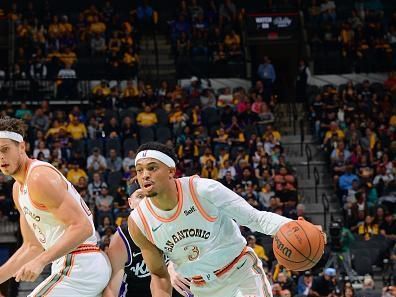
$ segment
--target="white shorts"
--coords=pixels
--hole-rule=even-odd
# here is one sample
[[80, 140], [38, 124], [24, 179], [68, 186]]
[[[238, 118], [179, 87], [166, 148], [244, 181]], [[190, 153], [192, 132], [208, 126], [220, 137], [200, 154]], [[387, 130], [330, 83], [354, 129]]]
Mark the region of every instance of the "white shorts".
[[53, 262], [51, 269], [51, 275], [42, 282], [28, 297], [97, 297], [102, 296], [102, 292], [109, 282], [111, 274], [111, 268], [110, 263], [106, 255], [102, 251], [73, 252]]
[[196, 285], [192, 282], [191, 290], [195, 297], [226, 297], [272, 297], [272, 292], [270, 284], [264, 272], [261, 261], [256, 255], [253, 249], [247, 247], [247, 250], [231, 269], [219, 277], [202, 285]]

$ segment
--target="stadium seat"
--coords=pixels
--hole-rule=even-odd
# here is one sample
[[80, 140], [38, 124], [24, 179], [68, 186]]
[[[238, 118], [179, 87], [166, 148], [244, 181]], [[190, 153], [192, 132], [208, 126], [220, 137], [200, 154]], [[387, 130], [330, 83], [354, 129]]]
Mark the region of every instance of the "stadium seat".
[[172, 139], [172, 135], [171, 131], [168, 127], [162, 126], [160, 126], [156, 128], [156, 140], [162, 143], [165, 143], [167, 140]]
[[137, 148], [138, 150], [139, 145], [137, 140], [132, 138], [128, 138], [124, 140], [123, 146], [124, 156], [128, 156], [127, 155], [130, 150], [132, 150], [136, 152]]
[[108, 155], [110, 150], [114, 148], [119, 156], [121, 152], [121, 144], [119, 139], [117, 138], [106, 139], [106, 154]]
[[146, 143], [147, 142], [154, 141], [155, 137], [153, 128], [149, 127], [141, 127], [140, 126], [139, 131], [140, 144]]

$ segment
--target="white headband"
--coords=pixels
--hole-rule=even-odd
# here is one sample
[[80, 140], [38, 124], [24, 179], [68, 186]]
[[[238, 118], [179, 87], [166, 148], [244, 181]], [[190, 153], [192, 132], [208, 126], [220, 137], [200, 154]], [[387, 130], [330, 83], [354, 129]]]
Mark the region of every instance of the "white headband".
[[160, 161], [169, 167], [176, 167], [176, 163], [175, 162], [172, 158], [165, 154], [159, 151], [155, 150], [145, 150], [138, 153], [135, 159], [135, 167], [140, 159], [151, 158], [156, 159]]
[[0, 131], [0, 139], [10, 139], [15, 141], [19, 143], [23, 142], [23, 136], [20, 134], [15, 132], [5, 131]]

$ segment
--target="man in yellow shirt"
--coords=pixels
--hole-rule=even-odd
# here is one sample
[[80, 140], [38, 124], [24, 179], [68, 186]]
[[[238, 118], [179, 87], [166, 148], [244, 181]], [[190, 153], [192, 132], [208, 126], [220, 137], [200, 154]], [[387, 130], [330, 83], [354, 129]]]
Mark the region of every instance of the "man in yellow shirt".
[[254, 235], [250, 235], [248, 236], [247, 237], [247, 246], [253, 248], [257, 256], [262, 260], [263, 264], [263, 265], [268, 267], [268, 263], [269, 259], [267, 255], [266, 254], [264, 247], [256, 243], [256, 239]]
[[339, 128], [338, 124], [334, 121], [330, 123], [329, 130], [325, 133], [324, 144], [327, 144], [330, 139], [332, 139], [332, 137], [336, 135], [339, 140], [343, 140], [345, 137], [345, 135], [343, 131]]
[[79, 164], [77, 163], [79, 162], [73, 162], [71, 165], [71, 167], [67, 174], [67, 178], [73, 185], [77, 185], [79, 180], [81, 177], [85, 177], [87, 179], [88, 177], [86, 173], [83, 169], [81, 169]]
[[79, 140], [87, 137], [87, 130], [84, 124], [80, 122], [79, 118], [75, 116], [71, 123], [69, 123], [66, 129], [69, 134], [70, 132], [71, 137], [75, 140]]
[[158, 121], [157, 117], [155, 113], [151, 111], [151, 107], [147, 105], [144, 107], [144, 111], [139, 113], [137, 116], [136, 120], [138, 125], [144, 127], [150, 127], [156, 124]]
[[107, 97], [109, 94], [110, 96], [111, 91], [107, 84], [108, 83], [104, 80], [102, 80], [99, 85], [95, 86], [92, 90], [93, 95], [100, 97]]

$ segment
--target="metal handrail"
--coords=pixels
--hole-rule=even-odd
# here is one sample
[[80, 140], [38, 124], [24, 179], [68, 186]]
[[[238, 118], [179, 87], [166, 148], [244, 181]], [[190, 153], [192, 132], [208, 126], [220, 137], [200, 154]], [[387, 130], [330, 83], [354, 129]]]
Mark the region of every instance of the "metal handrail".
[[303, 156], [303, 145], [305, 140], [304, 125], [304, 120], [302, 119], [301, 118], [299, 122], [300, 126], [300, 154], [302, 158]]
[[315, 165], [313, 169], [313, 173], [315, 184], [315, 202], [318, 203], [318, 186], [320, 182], [320, 178], [318, 170], [316, 166]]
[[158, 44], [156, 30], [154, 29], [152, 29], [153, 38], [154, 42], [154, 49], [155, 57], [156, 75], [156, 84], [158, 87], [160, 83], [159, 76], [159, 59]]
[[327, 214], [329, 211], [329, 200], [326, 193], [322, 193], [322, 202], [324, 213], [324, 230], [328, 229], [327, 228]]
[[297, 128], [296, 125], [297, 119], [298, 117], [296, 104], [295, 99], [292, 102], [292, 113], [293, 129], [293, 135], [296, 135], [297, 131], [296, 132]]
[[307, 159], [307, 167], [308, 179], [310, 179], [310, 163], [312, 160], [312, 152], [310, 147], [309, 144], [306, 144], [305, 147], [305, 151]]

